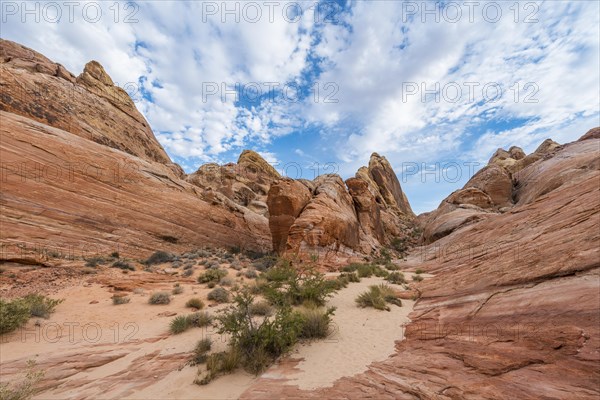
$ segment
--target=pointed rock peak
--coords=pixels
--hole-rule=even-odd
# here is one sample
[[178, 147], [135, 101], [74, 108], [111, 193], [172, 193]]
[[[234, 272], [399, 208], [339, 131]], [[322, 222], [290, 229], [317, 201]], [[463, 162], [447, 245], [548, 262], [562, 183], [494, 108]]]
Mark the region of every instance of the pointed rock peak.
[[580, 141], [591, 139], [600, 139], [600, 127], [596, 127], [591, 129], [579, 139], [577, 140]]
[[259, 173], [263, 173], [274, 178], [281, 178], [280, 174], [276, 171], [274, 167], [269, 164], [261, 155], [254, 151], [250, 150], [244, 150], [240, 155], [238, 159], [238, 165], [252, 168], [255, 172]]
[[85, 82], [89, 82], [91, 77], [94, 81], [98, 81], [107, 86], [114, 86], [114, 83], [110, 77], [99, 62], [92, 60], [85, 65], [83, 73], [78, 77], [78, 81], [80, 79]]
[[543, 155], [548, 153], [561, 146], [560, 145], [560, 144], [556, 142], [551, 139], [545, 139], [535, 151], [534, 153], [539, 155]]

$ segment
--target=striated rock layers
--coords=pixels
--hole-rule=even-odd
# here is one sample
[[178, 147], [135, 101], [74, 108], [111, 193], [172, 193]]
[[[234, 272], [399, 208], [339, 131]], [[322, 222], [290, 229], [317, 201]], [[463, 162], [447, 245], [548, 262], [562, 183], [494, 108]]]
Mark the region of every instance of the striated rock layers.
[[[520, 147], [513, 146], [507, 151], [499, 148], [489, 161], [488, 165], [482, 169], [471, 178], [463, 188], [454, 192], [444, 200], [436, 210], [420, 215], [418, 219], [423, 228], [423, 239], [425, 243], [430, 243], [441, 238], [462, 227], [485, 219], [499, 213], [505, 212], [515, 205], [534, 200], [526, 192], [523, 187], [527, 180], [529, 187], [533, 184], [531, 179], [526, 179], [525, 175], [530, 174], [541, 165], [537, 163], [535, 168], [525, 168], [540, 160], [551, 157], [561, 148], [559, 144], [547, 138], [531, 155], [526, 155]], [[560, 185], [565, 178], [562, 174], [551, 179]]]
[[368, 167], [361, 167], [354, 177], [345, 182], [336, 174], [322, 175], [312, 181], [283, 179], [273, 184], [268, 195], [269, 221], [273, 242], [273, 248], [281, 254], [306, 255], [321, 255], [328, 260], [360, 254], [368, 254], [384, 245], [388, 245], [395, 238], [404, 238], [412, 225], [414, 215], [391, 166], [385, 158], [374, 153], [371, 157]]
[[[513, 176], [513, 197], [507, 197], [506, 169], [497, 175], [498, 184], [475, 176], [469, 191], [451, 196], [446, 200], [467, 201], [483, 210], [500, 208], [509, 200], [511, 207], [503, 213], [489, 212], [486, 217], [455, 230], [433, 243], [413, 251], [407, 261], [409, 265], [435, 275], [416, 285], [421, 295], [410, 317], [412, 322], [404, 328], [406, 340], [397, 343], [395, 353], [385, 360], [371, 364], [364, 373], [338, 380], [333, 386], [307, 391], [274, 376], [260, 378], [241, 397], [245, 399], [273, 398], [426, 399], [446, 400], [455, 399], [597, 399], [600, 395], [600, 196], [600, 141], [597, 127], [578, 141], [557, 147], [550, 141], [543, 146], [554, 150], [533, 155], [535, 159]], [[501, 160], [513, 165], [527, 157], [516, 158]], [[495, 158], [488, 169], [497, 170]]]
[[[12, 42], [3, 39], [0, 43], [0, 156], [2, 161], [1, 222], [2, 259], [35, 262], [49, 254], [63, 256], [88, 256], [116, 251], [140, 258], [155, 250], [177, 251], [207, 245], [230, 247], [235, 246], [262, 251], [271, 250], [271, 238], [264, 204], [253, 209], [252, 201], [244, 204], [239, 198], [244, 189], [231, 184], [231, 193], [226, 185], [215, 191], [198, 184], [198, 174], [187, 177], [178, 165], [172, 163], [126, 92], [115, 86], [100, 64], [92, 60], [78, 78], [38, 53]], [[259, 178], [248, 178], [246, 183], [265, 200], [269, 179], [276, 177], [257, 153], [243, 153], [238, 164], [248, 169], [255, 167]], [[229, 193], [232, 199], [220, 195], [219, 190]]]

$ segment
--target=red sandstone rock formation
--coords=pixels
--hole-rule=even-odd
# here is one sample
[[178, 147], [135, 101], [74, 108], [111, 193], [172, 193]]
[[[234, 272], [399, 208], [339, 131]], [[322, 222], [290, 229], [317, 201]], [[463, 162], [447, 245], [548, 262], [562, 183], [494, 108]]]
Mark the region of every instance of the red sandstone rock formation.
[[421, 295], [410, 317], [412, 321], [405, 329], [407, 339], [397, 343], [396, 353], [384, 361], [373, 363], [364, 374], [339, 379], [333, 386], [306, 392], [275, 377], [261, 378], [244, 393], [243, 399], [279, 398], [476, 399], [597, 399], [600, 395], [600, 199], [600, 139], [587, 134], [578, 141], [558, 147], [522, 169], [516, 184], [519, 201], [505, 213], [489, 213], [485, 219], [453, 231], [436, 242], [415, 250], [408, 260], [409, 264], [436, 275], [416, 285]]

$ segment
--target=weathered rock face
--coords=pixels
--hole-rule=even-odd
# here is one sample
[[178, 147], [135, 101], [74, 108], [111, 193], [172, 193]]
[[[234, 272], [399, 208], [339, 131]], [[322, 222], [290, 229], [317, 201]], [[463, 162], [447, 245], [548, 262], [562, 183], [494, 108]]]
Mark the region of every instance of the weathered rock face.
[[279, 253], [284, 253], [287, 249], [287, 243], [289, 231], [294, 222], [311, 199], [313, 195], [304, 184], [298, 181], [290, 179], [283, 179], [271, 186], [267, 203], [270, 214], [269, 223], [273, 244], [273, 250]]
[[[171, 161], [153, 135], [147, 123], [125, 92], [114, 86], [111, 79], [97, 62], [90, 62], [78, 78], [40, 54], [12, 42], [1, 40], [0, 45], [0, 85], [1, 139], [0, 156], [2, 163], [1, 223], [2, 257], [27, 261], [21, 254], [49, 252], [80, 256], [117, 251], [124, 255], [141, 258], [156, 250], [181, 251], [206, 245], [230, 247], [234, 246], [263, 251], [271, 250], [271, 238], [266, 218], [216, 192], [204, 191], [186, 181], [184, 171]], [[272, 175], [252, 154], [240, 157], [240, 164], [264, 169]], [[254, 180], [258, 186], [264, 184], [260, 177]], [[261, 196], [265, 197], [268, 187], [266, 183]]]
[[[244, 207], [264, 217], [268, 217], [269, 211], [266, 204], [267, 194], [272, 183], [281, 178], [278, 172], [257, 153], [246, 149], [239, 157], [237, 164], [230, 163], [222, 166], [212, 163], [203, 165], [194, 173], [187, 176], [186, 180], [206, 191], [218, 192], [236, 204]], [[212, 194], [212, 196], [220, 197], [217, 194]]]
[[[392, 241], [396, 237], [405, 237], [408, 231], [413, 225], [414, 216], [397, 178], [388, 161], [377, 154], [373, 154], [367, 167], [360, 168], [355, 177], [349, 179], [344, 183], [338, 175], [323, 175], [313, 181], [299, 180], [293, 186], [288, 179], [272, 184], [267, 201], [270, 214], [270, 226], [273, 239], [273, 248], [279, 252], [296, 255], [319, 254], [322, 260], [332, 260], [339, 256], [349, 256], [369, 254]], [[296, 203], [303, 205], [290, 211], [278, 204]]]
[[[557, 143], [547, 138], [531, 155], [526, 155], [520, 147], [513, 146], [508, 151], [499, 148], [491, 158], [488, 165], [479, 171], [465, 184], [464, 188], [454, 192], [440, 204], [436, 210], [418, 217], [418, 221], [423, 228], [423, 239], [425, 243], [430, 243], [441, 238], [462, 227], [487, 218], [495, 213], [504, 212], [519, 202], [528, 202], [535, 198], [533, 194], [528, 195], [529, 189], [523, 189], [524, 184], [530, 186], [534, 180], [530, 176], [542, 164], [537, 164], [536, 168], [526, 168], [541, 160], [550, 158], [562, 147]], [[543, 185], [546, 189], [538, 187], [541, 192], [562, 183], [566, 177], [564, 172], [560, 172], [557, 177], [552, 178]]]
[[418, 284], [420, 298], [410, 316], [412, 322], [405, 328], [406, 340], [397, 343], [396, 353], [384, 361], [372, 363], [366, 372], [338, 380], [333, 386], [305, 392], [292, 384], [272, 378], [261, 378], [243, 394], [244, 399], [271, 397], [308, 398], [452, 399], [597, 399], [600, 394], [600, 234], [598, 228], [600, 221], [600, 139], [590, 138], [562, 146], [549, 158], [542, 158], [522, 171], [523, 189], [533, 188], [551, 181], [561, 171], [567, 171], [567, 179], [559, 186], [515, 206], [505, 213], [489, 213], [485, 219], [453, 232], [432, 244], [416, 250], [408, 259], [409, 265], [436, 275]]
[[122, 88], [115, 86], [100, 64], [94, 61], [87, 64], [83, 73], [76, 78], [59, 64], [54, 63], [39, 53], [7, 40], [0, 40], [0, 73], [2, 77], [0, 100], [0, 110], [20, 115], [145, 159], [171, 165], [171, 161], [162, 147], [156, 140], [147, 122], [137, 110], [132, 100]]

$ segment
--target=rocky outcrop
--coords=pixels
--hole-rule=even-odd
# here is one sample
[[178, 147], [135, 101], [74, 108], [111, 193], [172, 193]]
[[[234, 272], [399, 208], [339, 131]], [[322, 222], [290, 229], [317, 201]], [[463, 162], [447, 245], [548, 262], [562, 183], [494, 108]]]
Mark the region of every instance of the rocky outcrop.
[[[529, 177], [541, 164], [534, 168], [527, 168], [538, 161], [551, 158], [562, 146], [548, 138], [533, 153], [526, 155], [520, 147], [513, 146], [507, 151], [499, 148], [491, 158], [488, 164], [474, 175], [463, 188], [454, 192], [442, 202], [436, 210], [419, 216], [418, 220], [423, 229], [423, 242], [430, 243], [437, 240], [464, 226], [483, 220], [494, 214], [507, 211], [518, 202], [531, 201], [533, 197], [525, 194], [530, 190], [522, 188], [526, 183], [535, 181]], [[553, 177], [550, 182], [546, 182], [547, 186], [557, 185], [565, 178]]]
[[[390, 244], [394, 238], [404, 238], [413, 225], [414, 215], [391, 166], [385, 158], [375, 153], [371, 157], [368, 167], [361, 167], [355, 177], [343, 182], [339, 176], [334, 174], [320, 176], [313, 181], [301, 180], [297, 181], [283, 180], [272, 185], [268, 197], [273, 248], [281, 254], [286, 253], [294, 255], [320, 255], [322, 260], [332, 260], [339, 256], [351, 256], [368, 254]], [[300, 207], [291, 207], [290, 204], [298, 204]]]
[[92, 61], [87, 64], [82, 74], [76, 78], [59, 64], [54, 63], [39, 53], [13, 42], [0, 39], [0, 74], [2, 78], [0, 85], [0, 110], [20, 115], [93, 141], [120, 150], [147, 160], [155, 161], [171, 165], [171, 161], [162, 147], [156, 140], [147, 122], [138, 111], [126, 91], [115, 85], [99, 63]]
[[542, 158], [523, 170], [523, 189], [544, 186], [563, 171], [567, 173], [561, 185], [517, 204], [504, 213], [488, 213], [485, 219], [454, 231], [432, 244], [414, 250], [407, 260], [407, 265], [435, 275], [416, 285], [421, 295], [410, 317], [412, 322], [405, 327], [405, 340], [397, 342], [395, 354], [383, 361], [372, 363], [364, 373], [338, 380], [331, 386], [308, 391], [272, 376], [260, 378], [243, 395], [244, 400], [268, 397], [309, 398], [446, 399], [596, 399], [600, 394], [600, 238], [599, 139], [590, 138], [562, 146], [549, 158]]
[[194, 173], [187, 176], [186, 180], [204, 190], [207, 194], [221, 201], [225, 201], [223, 197], [264, 217], [268, 218], [269, 212], [266, 202], [268, 192], [272, 183], [281, 178], [278, 172], [257, 153], [250, 150], [244, 150], [240, 156], [236, 164], [232, 163], [224, 165], [220, 165], [212, 163], [203, 165]]
[[[203, 190], [187, 181], [181, 167], [171, 162], [133, 102], [122, 89], [115, 86], [99, 63], [91, 61], [77, 78], [62, 67], [39, 54], [15, 43], [3, 40], [0, 44], [0, 136], [0, 157], [2, 161], [1, 226], [2, 260], [40, 260], [35, 253], [56, 253], [68, 256], [105, 255], [114, 251], [136, 258], [142, 258], [156, 250], [182, 251], [207, 245], [229, 247], [235, 246], [260, 251], [268, 251], [272, 248], [267, 218], [251, 210], [252, 202], [245, 207], [235, 202], [215, 191]], [[273, 177], [274, 173], [250, 152], [240, 156], [240, 165], [257, 170], [257, 175], [246, 178], [253, 196], [262, 190], [262, 197], [266, 198], [269, 181], [264, 176]], [[244, 192], [236, 188], [234, 192], [241, 196]]]

